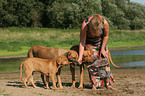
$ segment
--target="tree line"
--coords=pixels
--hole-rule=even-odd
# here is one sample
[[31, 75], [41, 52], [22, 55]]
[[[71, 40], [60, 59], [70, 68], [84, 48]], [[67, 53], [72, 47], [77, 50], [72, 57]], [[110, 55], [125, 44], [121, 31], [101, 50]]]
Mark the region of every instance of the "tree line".
[[80, 28], [83, 20], [88, 16], [91, 15], [95, 14], [99, 14], [105, 17], [109, 23], [112, 28], [121, 29], [134, 30], [143, 29], [145, 26], [145, 14], [144, 16], [145, 10], [145, 5], [133, 2], [130, 2], [130, 0], [0, 0], [0, 27], [9, 27], [13, 26], [18, 27], [37, 27], [58, 28]]

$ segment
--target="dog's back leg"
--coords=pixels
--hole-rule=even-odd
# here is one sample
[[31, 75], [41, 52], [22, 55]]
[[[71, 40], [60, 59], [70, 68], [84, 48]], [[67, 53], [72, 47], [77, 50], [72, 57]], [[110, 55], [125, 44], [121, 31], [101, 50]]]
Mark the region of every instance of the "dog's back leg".
[[30, 71], [26, 71], [25, 69], [25, 76], [22, 80], [22, 81], [27, 89], [28, 88], [29, 88], [26, 83], [27, 79], [31, 76], [32, 72]]
[[39, 88], [37, 87], [36, 87], [33, 81], [33, 75], [31, 75], [28, 81], [32, 84], [34, 88]]

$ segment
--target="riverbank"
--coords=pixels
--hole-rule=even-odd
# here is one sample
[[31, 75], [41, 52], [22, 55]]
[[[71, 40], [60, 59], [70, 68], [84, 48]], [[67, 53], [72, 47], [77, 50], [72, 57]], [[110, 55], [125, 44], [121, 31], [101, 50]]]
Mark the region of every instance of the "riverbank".
[[[143, 44], [139, 46], [126, 47], [114, 48], [109, 48], [110, 51], [115, 50], [113, 51], [124, 50], [130, 49], [128, 50], [134, 50], [139, 48], [142, 49], [142, 48], [145, 49], [145, 44]], [[21, 55], [17, 56], [5, 56], [1, 57], [0, 55], [0, 59], [4, 59], [15, 58], [24, 58], [28, 56], [26, 55]]]
[[[37, 87], [40, 87], [38, 88], [33, 88], [30, 86], [31, 88], [25, 88], [22, 82], [17, 82], [17, 81], [19, 77], [19, 73], [1, 74], [0, 75], [0, 95], [6, 96], [4, 95], [13, 96], [27, 96], [25, 95], [34, 96], [61, 96], [97, 96], [95, 95], [100, 96], [144, 96], [145, 90], [145, 81], [144, 83], [145, 78], [144, 73], [145, 73], [145, 69], [114, 69], [110, 71], [112, 71], [115, 81], [115, 83], [113, 83], [113, 87], [117, 89], [117, 90], [106, 89], [102, 90], [92, 90], [91, 88], [91, 84], [89, 79], [88, 72], [89, 71], [85, 70], [84, 75], [84, 89], [79, 89], [77, 88], [79, 84], [80, 75], [79, 71], [76, 71], [76, 88], [70, 88], [71, 84], [71, 75], [70, 71], [64, 71], [62, 70], [61, 74], [61, 78], [64, 89], [64, 90], [43, 89], [43, 84], [40, 78], [40, 74], [38, 73], [34, 73], [34, 82]], [[52, 84], [50, 81], [50, 86], [52, 86]]]

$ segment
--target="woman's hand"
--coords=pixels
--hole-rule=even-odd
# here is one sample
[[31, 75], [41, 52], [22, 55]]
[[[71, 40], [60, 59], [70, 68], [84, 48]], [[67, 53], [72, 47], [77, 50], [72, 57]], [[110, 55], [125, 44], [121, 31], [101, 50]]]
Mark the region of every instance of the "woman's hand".
[[106, 58], [108, 58], [107, 53], [104, 49], [100, 51], [102, 52], [101, 53], [100, 56], [101, 54]]
[[82, 59], [80, 58], [78, 60], [80, 66], [82, 63]]

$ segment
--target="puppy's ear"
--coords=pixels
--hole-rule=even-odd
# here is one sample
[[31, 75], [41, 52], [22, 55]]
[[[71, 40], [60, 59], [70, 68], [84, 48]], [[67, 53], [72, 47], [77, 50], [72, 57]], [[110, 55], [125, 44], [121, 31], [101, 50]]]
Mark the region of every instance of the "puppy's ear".
[[71, 52], [67, 52], [66, 55], [66, 56], [68, 59], [71, 54]]
[[58, 57], [56, 61], [56, 63], [60, 65], [61, 63], [61, 57]]

